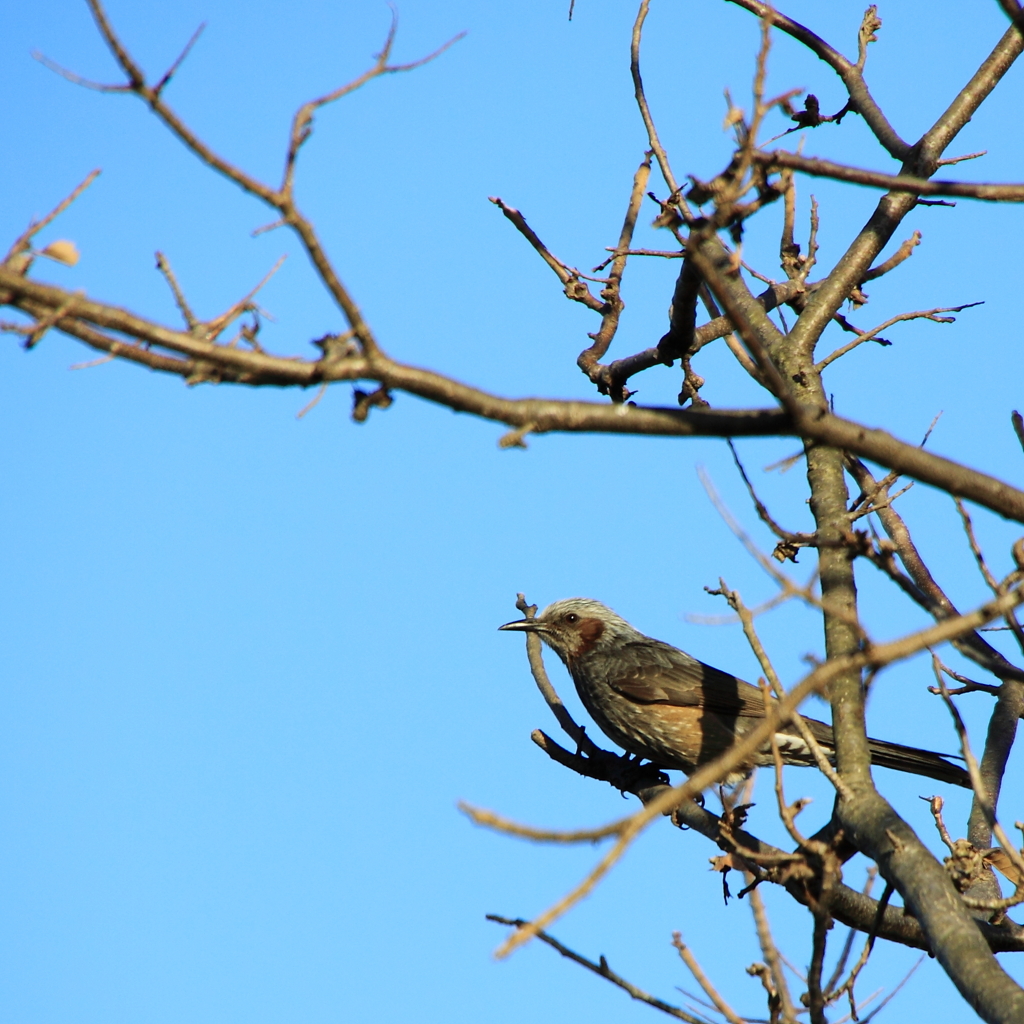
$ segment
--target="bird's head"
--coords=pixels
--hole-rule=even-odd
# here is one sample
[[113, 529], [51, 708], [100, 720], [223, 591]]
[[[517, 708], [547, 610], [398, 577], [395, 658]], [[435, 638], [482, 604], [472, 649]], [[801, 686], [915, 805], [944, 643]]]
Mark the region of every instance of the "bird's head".
[[585, 598], [569, 598], [552, 603], [532, 619], [521, 619], [501, 625], [500, 630], [534, 632], [567, 663], [595, 650], [610, 649], [621, 643], [639, 639], [643, 636], [620, 616], [598, 601]]

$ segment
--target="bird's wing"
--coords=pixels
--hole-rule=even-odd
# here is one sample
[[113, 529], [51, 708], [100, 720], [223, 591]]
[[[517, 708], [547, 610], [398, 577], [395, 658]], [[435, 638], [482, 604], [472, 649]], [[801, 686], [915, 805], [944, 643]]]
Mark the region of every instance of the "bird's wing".
[[659, 643], [652, 650], [651, 641], [641, 644], [628, 644], [619, 652], [618, 665], [612, 674], [611, 687], [622, 695], [636, 702], [707, 708], [712, 711], [733, 716], [764, 717], [764, 699], [760, 689], [732, 675], [709, 666], [668, 645]]

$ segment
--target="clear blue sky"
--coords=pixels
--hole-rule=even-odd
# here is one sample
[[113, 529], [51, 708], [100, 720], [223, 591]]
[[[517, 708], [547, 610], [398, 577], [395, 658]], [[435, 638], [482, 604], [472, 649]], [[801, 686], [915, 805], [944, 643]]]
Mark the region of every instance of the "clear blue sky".
[[[52, 332], [28, 355], [8, 336], [0, 350], [2, 788], [0, 1006], [18, 1024], [220, 1022], [653, 1020], [655, 1012], [536, 945], [499, 964], [490, 955], [504, 934], [484, 913], [534, 916], [583, 875], [598, 851], [534, 846], [475, 829], [454, 808], [460, 797], [534, 824], [575, 827], [606, 821], [629, 807], [610, 787], [571, 776], [532, 747], [530, 729], [553, 727], [528, 675], [520, 639], [497, 632], [520, 590], [539, 603], [576, 594], [604, 599], [645, 631], [749, 678], [758, 672], [737, 628], [688, 621], [725, 610], [702, 590], [722, 576], [755, 604], [774, 589], [721, 523], [696, 479], [701, 464], [757, 539], [768, 547], [721, 442], [551, 436], [531, 439], [529, 451], [499, 451], [500, 428], [402, 396], [362, 427], [349, 422], [350, 388], [338, 385], [300, 422], [305, 393], [199, 386], [116, 363], [68, 372], [91, 353]], [[562, 297], [556, 280], [488, 201], [493, 194], [518, 207], [564, 260], [588, 269], [616, 239], [632, 175], [646, 145], [627, 74], [632, 4], [578, 0], [571, 25], [562, 0], [501, 5], [403, 0], [396, 59], [413, 60], [464, 29], [469, 35], [430, 67], [379, 81], [319, 115], [300, 167], [298, 193], [342, 275], [390, 353], [508, 395], [594, 396], [574, 362], [595, 319]], [[284, 252], [290, 257], [259, 299], [273, 317], [261, 340], [275, 352], [300, 353], [341, 322], [291, 236], [249, 233], [272, 215], [190, 157], [136, 100], [77, 89], [30, 59], [34, 49], [92, 79], [117, 80], [112, 62], [79, 1], [8, 5], [0, 16], [2, 240], [47, 211], [95, 166], [104, 174], [40, 241], [72, 238], [83, 254], [75, 269], [39, 262], [33, 274], [172, 322], [177, 316], [152, 254], [165, 252], [199, 315], [210, 318], [241, 297]], [[986, 300], [953, 323], [893, 327], [891, 349], [865, 345], [828, 375], [838, 410], [916, 441], [941, 410], [933, 448], [1019, 482], [1024, 460], [1009, 427], [1009, 410], [1023, 405], [1019, 332], [1021, 209], [967, 203], [915, 211], [905, 224], [925, 241], [900, 272], [874, 284], [856, 322], [871, 326], [900, 311]], [[150, 4], [112, 2], [111, 18], [145, 69], [159, 74], [202, 20], [208, 29], [167, 93], [171, 103], [211, 145], [255, 174], [276, 180], [292, 110], [364, 70], [386, 33], [390, 11], [382, 2], [258, 4], [219, 0]], [[676, 928], [740, 1011], [763, 1015], [762, 990], [742, 969], [759, 958], [744, 902], [723, 907], [707, 841], [662, 825], [649, 833], [594, 895], [552, 932], [670, 1002], [694, 986], [668, 943]], [[723, 3], [654, 2], [645, 69], [652, 105], [677, 172], [711, 176], [729, 160], [722, 88], [746, 106], [759, 29], [750, 15]], [[941, 111], [1006, 27], [996, 5], [887, 4], [868, 79], [902, 135], [915, 139]], [[920, 658], [881, 677], [869, 711], [874, 735], [950, 750], [956, 743]], [[985, 597], [950, 504], [917, 485], [901, 502], [924, 551], [960, 606]], [[1020, 179], [1020, 67], [953, 147], [990, 155], [960, 170], [980, 181]], [[617, 356], [651, 345], [663, 332], [675, 266], [636, 259], [627, 272]], [[805, 526], [801, 472], [761, 472], [798, 446], [772, 439], [739, 445], [760, 489], [784, 523]], [[891, 1019], [961, 1022], [968, 1012], [937, 967], [926, 962], [886, 1012]], [[761, 621], [764, 638], [789, 683], [823, 645], [814, 615], [789, 606]], [[871, 210], [875, 193], [816, 182], [825, 267]], [[771, 89], [810, 88], [830, 113], [844, 102], [828, 68], [780, 39], [772, 58]], [[859, 570], [866, 622], [883, 639], [924, 623], [869, 568]], [[806, 152], [890, 170], [854, 116], [807, 138]], [[862, 4], [803, 2], [786, 9], [852, 53]], [[696, 361], [713, 405], [764, 401], [714, 345]], [[798, 965], [809, 957], [809, 920], [781, 894], [766, 893], [782, 947]], [[880, 771], [879, 785], [932, 843], [926, 783]], [[896, 983], [918, 954], [890, 946], [871, 964], [860, 993]], [[770, 273], [779, 224], [774, 210], [749, 231], [746, 255]], [[790, 796], [814, 795], [807, 828], [828, 815], [829, 795], [812, 773], [789, 772]], [[979, 532], [1003, 572], [1014, 527], [979, 514]], [[641, 402], [673, 402], [679, 371], [656, 370], [639, 381]], [[781, 841], [766, 775], [751, 827]], [[980, 745], [988, 697], [962, 702]], [[948, 793], [953, 832], [963, 834], [966, 798]], [[647, 208], [636, 243], [662, 248]], [[552, 674], [575, 709], [567, 679], [555, 663]], [[861, 857], [846, 869], [851, 885], [863, 880]]]

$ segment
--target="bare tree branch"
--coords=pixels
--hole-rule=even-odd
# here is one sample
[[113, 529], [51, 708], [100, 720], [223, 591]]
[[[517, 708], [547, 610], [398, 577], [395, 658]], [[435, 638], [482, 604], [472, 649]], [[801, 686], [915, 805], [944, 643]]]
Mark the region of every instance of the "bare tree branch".
[[10, 264], [18, 256], [29, 249], [33, 237], [51, 223], [73, 203], [91, 184], [101, 172], [98, 168], [90, 172], [86, 177], [75, 189], [41, 220], [32, 222], [28, 227], [13, 243], [3, 260], [4, 265]]
[[950, 323], [955, 322], [955, 317], [944, 317], [939, 314], [961, 311], [983, 303], [975, 302], [952, 307], [941, 307], [929, 310], [900, 314], [890, 318], [870, 331], [860, 333], [856, 338], [832, 352], [817, 363], [815, 367], [819, 372], [838, 359], [866, 341], [877, 340], [877, 334], [896, 323], [917, 319], [926, 319], [939, 323]]
[[787, 168], [815, 176], [894, 191], [929, 196], [955, 196], [993, 202], [1024, 202], [1024, 184], [1007, 184], [937, 181], [906, 175], [892, 175], [843, 165], [828, 161], [777, 150], [756, 153], [753, 158], [771, 171]]
[[702, 989], [726, 1021], [730, 1024], [746, 1024], [729, 1005], [722, 997], [711, 983], [688, 947], [683, 943], [681, 933], [677, 931], [673, 933], [673, 945], [677, 950], [680, 957]]
[[210, 167], [278, 211], [282, 221], [296, 232], [322, 281], [340, 308], [366, 356], [371, 358], [379, 353], [379, 346], [357, 303], [342, 283], [328, 257], [311, 223], [298, 209], [293, 196], [293, 171], [298, 150], [309, 136], [311, 119], [314, 110], [354, 90], [375, 77], [410, 70], [436, 57], [462, 36], [457, 36], [423, 60], [401, 65], [389, 65], [388, 61], [396, 30], [396, 22], [392, 22], [384, 47], [372, 68], [348, 84], [301, 107], [294, 117], [282, 185], [276, 189], [249, 175], [222, 157], [195, 135], [162, 98], [162, 90], [182, 58], [154, 85], [148, 84], [144, 73], [114, 31], [100, 0], [86, 0], [95, 21], [110, 51], [128, 79], [127, 83], [117, 88], [137, 95], [187, 148]]
[[852, 102], [852, 109], [862, 116], [877, 139], [892, 156], [899, 160], [906, 159], [910, 152], [911, 146], [901, 139], [885, 117], [872, 96], [862, 75], [863, 66], [852, 63], [815, 33], [768, 5], [757, 0], [728, 0], [762, 18], [770, 17], [773, 25], [803, 44], [834, 70], [843, 82]]
[[621, 279], [623, 275], [634, 230], [649, 178], [652, 153], [648, 152], [638, 168], [633, 181], [629, 202], [621, 230], [616, 255], [612, 262], [608, 283], [602, 291], [603, 302], [601, 328], [591, 336], [593, 344], [579, 354], [577, 364], [581, 370], [593, 379], [595, 370], [607, 351], [615, 335], [624, 305], [620, 296]]
[[[760, 19], [760, 44], [749, 116], [728, 96], [727, 124], [737, 143], [726, 167], [708, 182], [684, 175], [691, 183], [686, 199], [675, 176], [651, 113], [640, 70], [641, 40], [650, 0], [641, 0], [630, 39], [633, 89], [651, 150], [635, 174], [607, 278], [589, 276], [556, 258], [519, 212], [498, 199], [492, 200], [558, 277], [566, 296], [599, 314], [601, 321], [578, 366], [612, 403], [505, 398], [388, 356], [346, 288], [311, 222], [295, 204], [295, 168], [318, 111], [380, 76], [408, 70], [434, 59], [461, 36], [417, 62], [391, 60], [398, 26], [394, 17], [381, 50], [364, 72], [326, 94], [302, 104], [291, 119], [280, 185], [266, 184], [233, 165], [200, 139], [165, 102], [165, 92], [202, 31], [197, 31], [164, 74], [151, 81], [116, 34], [100, 0], [86, 0], [125, 81], [106, 86], [46, 62], [65, 78], [104, 92], [136, 94], [199, 160], [275, 210], [273, 226], [290, 226], [340, 311], [340, 329], [314, 341], [321, 354], [310, 358], [271, 354], [261, 347], [255, 289], [220, 315], [204, 322], [194, 312], [164, 256], [157, 255], [186, 327], [180, 330], [27, 277], [37, 254], [72, 264], [78, 255], [69, 241], [33, 253], [30, 241], [93, 180], [95, 172], [42, 222], [28, 226], [0, 265], [0, 303], [11, 306], [26, 322], [3, 323], [29, 349], [56, 328], [104, 355], [176, 375], [188, 382], [317, 388], [314, 406], [331, 382], [353, 382], [353, 419], [387, 407], [398, 391], [508, 426], [504, 446], [524, 446], [529, 434], [562, 431], [656, 436], [799, 436], [806, 464], [814, 532], [785, 531], [762, 504], [738, 463], [761, 520], [779, 537], [782, 558], [815, 547], [821, 599], [760, 557], [787, 596], [799, 595], [822, 611], [827, 658], [786, 693], [753, 626], [755, 614], [722, 582], [721, 592], [739, 616], [768, 682], [763, 681], [766, 715], [728, 751], [702, 765], [680, 787], [655, 765], [602, 750], [570, 715], [547, 677], [536, 635], [527, 635], [529, 667], [549, 709], [569, 739], [568, 750], [537, 729], [532, 739], [556, 763], [636, 795], [643, 805], [637, 812], [592, 829], [535, 829], [484, 809], [461, 806], [477, 824], [539, 842], [611, 842], [587, 877], [534, 921], [492, 918], [513, 927], [499, 957], [535, 936], [637, 998], [679, 1019], [707, 1023], [645, 993], [609, 970], [568, 950], [543, 930], [588, 893], [659, 815], [695, 828], [725, 851], [717, 869], [745, 871], [766, 964], [754, 967], [769, 996], [770, 1023], [797, 1021], [756, 885], [778, 883], [810, 911], [814, 922], [806, 998], [812, 1024], [825, 1024], [827, 1007], [846, 993], [852, 1018], [858, 1011], [853, 989], [878, 936], [929, 950], [985, 1021], [1024, 1020], [1024, 994], [994, 960], [993, 950], [1024, 950], [1024, 929], [1004, 917], [1008, 907], [1024, 900], [1024, 858], [1010, 843], [996, 818], [996, 806], [1024, 702], [1024, 673], [996, 651], [977, 632], [986, 622], [1001, 617], [1024, 650], [1024, 632], [1013, 610], [1023, 601], [1024, 539], [1012, 548], [1017, 569], [999, 580], [985, 561], [960, 498], [977, 502], [994, 513], [1024, 523], [1024, 490], [900, 440], [884, 431], [835, 416], [821, 373], [840, 357], [902, 319], [940, 321], [966, 305], [900, 314], [873, 330], [860, 330], [840, 310], [849, 299], [857, 308], [869, 300], [861, 287], [893, 270], [912, 254], [921, 234], [914, 232], [890, 257], [880, 256], [914, 206], [939, 203], [928, 196], [962, 196], [983, 201], [1024, 202], [1024, 185], [931, 180], [939, 167], [976, 156], [947, 158], [942, 155], [1024, 49], [1024, 15], [1017, 0], [999, 0], [1013, 24], [917, 144], [904, 142], [872, 97], [864, 78], [868, 49], [882, 24], [874, 7], [861, 19], [854, 63], [814, 33], [760, 0], [731, 0]], [[966, 841], [944, 835], [955, 871], [941, 864], [873, 786], [864, 720], [865, 695], [878, 669], [946, 640], [1002, 681], [998, 688], [957, 675], [936, 660], [937, 688], [953, 715], [976, 793]], [[944, 490], [957, 500], [973, 552], [994, 598], [966, 616], [936, 584], [892, 503], [903, 491], [892, 493], [901, 474]], [[816, 262], [819, 215], [813, 196], [805, 255], [794, 240], [797, 219], [796, 171], [887, 190], [842, 257], [822, 280], [808, 281]], [[621, 284], [628, 257], [640, 253], [681, 259], [668, 332], [657, 344], [605, 365], [622, 314]], [[777, 107], [795, 126], [783, 135], [860, 115], [887, 154], [902, 164], [894, 175], [758, 146], [766, 116]], [[775, 762], [778, 812], [796, 846], [792, 852], [770, 847], [743, 830], [746, 806], [723, 794], [723, 814], [717, 818], [696, 805], [702, 790], [744, 764], [753, 749], [772, 750]], [[825, 117], [814, 94], [795, 112], [795, 90], [772, 97], [765, 92], [773, 27], [806, 47], [839, 75], [850, 98], [837, 113]], [[874, 643], [860, 623], [854, 560], [866, 556], [936, 620], [930, 628], [885, 643]], [[795, 823], [803, 801], [787, 804], [777, 729], [792, 722], [838, 795], [832, 819], [810, 839]], [[702, 347], [721, 336], [747, 374], [774, 396], [778, 409], [706, 409], [692, 360]], [[786, 283], [773, 283], [743, 261], [745, 222], [765, 205], [784, 200], [780, 259]], [[659, 364], [681, 360], [689, 409], [636, 406], [625, 382]], [[942, 674], [997, 696], [979, 765]], [[681, 252], [634, 247], [634, 234], [654, 157], [669, 190], [654, 226], [670, 231]], [[850, 975], [841, 981], [852, 937], [831, 980], [823, 982], [827, 935], [834, 918], [868, 934]], [[800, 701], [826, 689], [832, 706], [835, 765], [798, 714]], [[858, 850], [876, 861], [887, 886], [880, 901], [840, 881], [840, 863]], [[693, 961], [678, 935], [675, 944], [715, 1008], [731, 1024], [741, 1020]], [[853, 339], [819, 359], [816, 350], [829, 323], [837, 322]], [[997, 853], [1018, 890], [1009, 898], [986, 866]], [[876, 514], [889, 538], [854, 527], [858, 520]], [[780, 307], [781, 332], [767, 312], [786, 303], [797, 317], [791, 328]], [[869, 459], [889, 471], [878, 481], [859, 459]], [[862, 493], [851, 504], [845, 474], [849, 470]], [[229, 325], [248, 312], [233, 338], [221, 341]], [[747, 284], [753, 277], [770, 285], [760, 297]], [[1014, 412], [1013, 426], [1024, 447], [1024, 420]], [[536, 610], [520, 594], [517, 606], [529, 618]], [[711, 322], [697, 327], [698, 298]], [[983, 849], [996, 833], [1002, 852]], [[897, 891], [903, 908], [888, 906]]]
[[[571, 950], [546, 932], [537, 932], [537, 938], [557, 951], [564, 957], [573, 961], [604, 978], [625, 991], [634, 999], [645, 1003], [677, 1019], [685, 1021], [689, 1024], [707, 1024], [707, 1022], [688, 1013], [649, 994], [635, 986], [610, 969], [604, 956], [596, 963]], [[526, 926], [529, 922], [519, 918], [512, 919], [489, 913], [485, 918], [500, 924], [518, 928]]]

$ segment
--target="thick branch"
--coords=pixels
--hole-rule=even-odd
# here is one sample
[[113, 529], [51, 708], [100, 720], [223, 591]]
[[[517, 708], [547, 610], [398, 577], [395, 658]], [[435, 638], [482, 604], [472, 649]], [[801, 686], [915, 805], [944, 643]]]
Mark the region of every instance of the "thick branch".
[[[597, 382], [603, 393], [612, 393], [626, 383], [631, 376], [662, 363], [660, 344], [655, 346], [596, 368]], [[726, 336], [734, 330], [731, 320], [726, 316], [718, 316], [694, 330], [690, 352], [694, 353], [713, 341]], [[788, 302], [803, 291], [805, 286], [800, 281], [788, 281], [773, 284], [756, 298], [767, 312]]]
[[901, 893], [908, 911], [919, 921], [930, 941], [930, 949], [963, 996], [985, 1021], [1010, 1024], [1024, 1020], [1024, 992], [1005, 972], [992, 955], [991, 950], [952, 884], [946, 871], [912, 830], [874, 790], [864, 789], [851, 801], [841, 801], [838, 809], [841, 825], [858, 848], [877, 862], [881, 873]]
[[1024, 50], [1024, 36], [1019, 22], [1007, 29], [986, 59], [935, 124], [922, 138], [916, 146], [918, 160], [923, 166], [924, 173], [929, 174], [933, 173], [944, 151], [963, 127], [970, 121], [976, 111]]
[[1007, 184], [937, 181], [903, 174], [895, 175], [848, 166], [821, 159], [802, 156], [784, 151], [756, 152], [753, 159], [771, 170], [786, 168], [816, 176], [894, 191], [927, 196], [955, 196], [995, 202], [1024, 202], [1024, 184]]
[[[993, 812], [997, 806], [1001, 787], [1008, 759], [1015, 740], [1019, 721], [1024, 711], [1024, 683], [1011, 679], [1003, 679], [989, 723], [980, 767], [980, 775], [983, 788]], [[992, 828], [982, 802], [976, 798], [973, 803], [968, 825], [968, 839], [977, 849], [984, 849], [991, 844]]]
[[[72, 312], [58, 319], [56, 328], [74, 335], [82, 321], [197, 359], [212, 371], [207, 378], [253, 385], [308, 386], [328, 381], [371, 380], [445, 406], [531, 432], [588, 432], [678, 436], [800, 436], [828, 443], [975, 502], [1007, 518], [1024, 522], [1024, 493], [999, 480], [896, 439], [888, 433], [831, 415], [823, 408], [801, 415], [797, 424], [783, 410], [687, 410], [537, 399], [505, 399], [429, 370], [402, 364], [381, 355], [371, 360], [357, 355], [311, 361], [219, 345], [158, 325], [118, 307], [97, 303], [62, 289], [37, 283], [0, 265], [0, 302], [31, 313], [56, 310], [71, 297], [76, 301]], [[148, 364], [146, 351], [138, 348], [136, 361], [174, 372], [165, 357]], [[750, 295], [751, 304], [763, 318], [765, 309]], [[181, 373], [188, 377], [188, 363], [180, 361]], [[91, 344], [84, 330], [75, 335]], [[109, 351], [108, 345], [96, 345], [102, 351]]]

